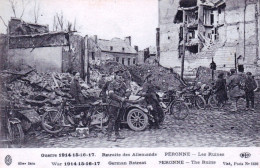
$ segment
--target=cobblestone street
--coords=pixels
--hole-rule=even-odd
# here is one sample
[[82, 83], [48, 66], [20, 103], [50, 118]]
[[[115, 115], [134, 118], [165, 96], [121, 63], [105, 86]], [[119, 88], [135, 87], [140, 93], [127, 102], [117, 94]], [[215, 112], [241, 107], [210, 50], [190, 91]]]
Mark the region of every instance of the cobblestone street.
[[107, 142], [105, 134], [99, 132], [94, 136], [92, 132], [88, 138], [81, 139], [66, 134], [59, 136], [54, 136], [42, 131], [38, 136], [27, 136], [27, 143], [22, 147], [29, 148], [74, 148], [78, 147], [89, 148], [89, 147], [94, 148], [104, 147], [108, 148], [119, 147], [259, 147], [260, 145], [260, 106], [257, 102], [257, 111], [246, 111], [243, 109], [245, 101], [240, 102], [239, 112], [230, 112], [226, 110], [191, 110], [190, 115], [184, 120], [176, 120], [167, 115], [164, 124], [165, 129], [161, 129], [157, 130], [153, 129], [147, 129], [141, 132], [135, 132], [127, 128], [121, 128], [121, 134], [127, 138], [122, 140], [117, 140], [117, 142]]

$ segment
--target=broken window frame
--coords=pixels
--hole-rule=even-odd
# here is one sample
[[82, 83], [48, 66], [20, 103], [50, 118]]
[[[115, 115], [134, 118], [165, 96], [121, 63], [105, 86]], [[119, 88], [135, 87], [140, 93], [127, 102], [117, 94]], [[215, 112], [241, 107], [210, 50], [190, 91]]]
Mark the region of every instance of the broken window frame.
[[133, 58], [133, 64], [136, 64], [136, 60], [137, 59]]
[[132, 64], [131, 63], [131, 58], [128, 58], [128, 65]]
[[195, 54], [199, 52], [199, 46], [198, 45], [195, 45], [191, 46], [187, 46], [185, 49], [185, 50], [191, 52], [189, 53]]
[[[214, 22], [214, 14], [212, 9], [204, 7], [203, 10], [203, 22], [204, 26], [213, 26]], [[212, 19], [213, 17], [213, 21]]]
[[180, 27], [179, 40], [180, 41], [184, 40], [183, 39], [183, 27]]

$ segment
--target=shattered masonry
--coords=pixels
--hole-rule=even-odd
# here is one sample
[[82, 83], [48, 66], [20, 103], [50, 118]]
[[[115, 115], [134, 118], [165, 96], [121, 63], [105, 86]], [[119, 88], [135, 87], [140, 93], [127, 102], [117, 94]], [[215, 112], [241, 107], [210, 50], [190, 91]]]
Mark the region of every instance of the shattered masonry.
[[217, 68], [221, 70], [229, 70], [230, 68], [234, 68], [235, 56], [237, 59], [237, 63], [245, 65], [245, 71], [249, 70], [256, 74], [260, 64], [259, 57], [259, 8], [259, 0], [159, 0], [159, 15], [160, 37], [160, 64], [167, 67], [173, 67], [175, 70], [180, 71], [181, 59], [183, 52], [183, 45], [185, 40], [185, 65], [186, 77], [195, 67], [204, 66], [209, 67], [212, 57], [217, 64]]

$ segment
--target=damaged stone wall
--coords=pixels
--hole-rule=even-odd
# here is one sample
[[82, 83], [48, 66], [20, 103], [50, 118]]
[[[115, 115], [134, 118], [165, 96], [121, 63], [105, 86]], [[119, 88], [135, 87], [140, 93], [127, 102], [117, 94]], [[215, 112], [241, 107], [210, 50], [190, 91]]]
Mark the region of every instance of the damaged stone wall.
[[[204, 66], [208, 67], [213, 57], [217, 65], [217, 69], [222, 70], [228, 70], [235, 67], [235, 53], [238, 58], [241, 54], [241, 58], [238, 61], [239, 64], [243, 64], [247, 71], [251, 70], [254, 74], [256, 70], [257, 63], [259, 56], [259, 39], [260, 41], [259, 32], [259, 0], [226, 0], [225, 3], [226, 3], [225, 7], [218, 11], [218, 16], [216, 16], [216, 11], [214, 11], [214, 23], [218, 18], [218, 40], [214, 41], [208, 48], [203, 48], [201, 52], [191, 55], [185, 57], [185, 73], [188, 71], [200, 66]], [[159, 23], [161, 32], [160, 33], [161, 49], [160, 54], [160, 64], [166, 67], [173, 67], [178, 73], [181, 65], [177, 47], [179, 44], [179, 24], [172, 23], [177, 12], [177, 8], [179, 5], [179, 0], [159, 0]], [[207, 28], [206, 32], [211, 33]], [[171, 37], [172, 32], [175, 37]]]
[[26, 68], [30, 66], [34, 68], [39, 72], [48, 72], [48, 71], [52, 72], [56, 71], [57, 72], [62, 72], [62, 46], [67, 46], [69, 43], [68, 38], [69, 40], [69, 35], [63, 32], [56, 32], [54, 33], [49, 33], [33, 35], [25, 35], [11, 36], [9, 40], [8, 63], [8, 67], [12, 69], [21, 69]]
[[10, 22], [9, 20], [9, 26], [8, 24], [9, 29], [9, 33], [11, 36], [18, 35], [25, 35], [40, 34], [49, 32], [49, 28], [48, 25], [43, 25], [31, 23], [24, 22], [23, 20], [16, 18], [11, 18]]
[[258, 39], [256, 31], [258, 31], [258, 21], [256, 17], [258, 1], [254, 0], [227, 0], [225, 9], [224, 13], [225, 15], [223, 31], [219, 31], [219, 35], [220, 39], [223, 43], [223, 47], [216, 50], [214, 57], [219, 69], [227, 70], [235, 67], [235, 52], [237, 57], [241, 56], [241, 60], [238, 60], [238, 64], [243, 64], [247, 71], [253, 71], [255, 74], [255, 68], [251, 69], [254, 66], [258, 56], [258, 50], [259, 46]]
[[62, 48], [61, 46], [59, 47], [43, 47], [35, 48], [33, 51], [32, 48], [22, 49], [23, 48], [14, 49], [10, 49], [8, 54], [9, 58], [9, 68], [12, 69], [22, 70], [24, 68], [28, 68], [28, 66], [30, 66], [34, 68], [39, 72], [49, 72], [47, 71], [54, 72], [62, 72]]
[[0, 34], [0, 70], [6, 69], [7, 68], [7, 64], [5, 63], [7, 63], [8, 55], [8, 39], [7, 35]]
[[160, 0], [159, 3], [159, 18], [160, 38], [160, 63], [162, 66], [169, 67], [180, 67], [181, 63], [179, 58], [178, 57], [178, 52], [179, 38], [178, 33], [179, 35], [179, 29], [180, 25], [178, 24], [173, 23], [175, 15], [176, 15], [178, 6], [179, 6], [179, 0]]
[[86, 77], [85, 76], [84, 68], [85, 60], [85, 46], [84, 39], [82, 36], [76, 35], [71, 35], [69, 38], [69, 42], [70, 46], [63, 47], [62, 52], [62, 72], [71, 72], [69, 73], [76, 71], [76, 72], [80, 72], [82, 78]]
[[97, 44], [97, 37], [95, 36], [93, 37], [89, 37], [88, 40], [87, 49], [88, 47], [89, 60], [90, 64], [96, 64], [98, 60], [101, 60], [101, 51]]
[[69, 37], [68, 33], [62, 32], [56, 32], [52, 33], [49, 33], [33, 35], [12, 36], [10, 37], [9, 42], [9, 47], [10, 49], [23, 48], [34, 48], [39, 47], [64, 46], [69, 44], [69, 40], [68, 42]]
[[143, 51], [138, 51], [137, 62], [139, 65], [144, 64], [144, 51], [142, 50]]

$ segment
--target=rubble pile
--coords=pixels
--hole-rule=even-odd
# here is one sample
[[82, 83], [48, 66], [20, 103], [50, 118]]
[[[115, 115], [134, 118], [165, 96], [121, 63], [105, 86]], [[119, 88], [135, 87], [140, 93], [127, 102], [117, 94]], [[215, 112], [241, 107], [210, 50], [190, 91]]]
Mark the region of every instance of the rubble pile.
[[144, 83], [145, 77], [149, 74], [153, 75], [152, 76], [152, 80], [155, 85], [160, 87], [163, 90], [173, 89], [178, 90], [180, 85], [184, 84], [183, 83], [180, 79], [179, 75], [172, 70], [173, 69], [168, 69], [164, 67], [155, 65], [149, 65], [143, 64], [145, 65], [137, 65], [129, 66], [128, 69], [132, 77], [132, 80], [141, 85]]
[[111, 80], [112, 75], [115, 68], [115, 67], [119, 67], [124, 70], [123, 78], [127, 81], [130, 81], [132, 77], [127, 68], [127, 67], [117, 62], [113, 61], [105, 61], [107, 62], [103, 62], [98, 65], [91, 65], [90, 68], [90, 81], [91, 85], [95, 88], [102, 88], [106, 82], [107, 80]]
[[[15, 104], [16, 108], [30, 108], [48, 106], [56, 106], [60, 105], [63, 98], [71, 98], [69, 93], [70, 87], [70, 83], [72, 79], [72, 75], [68, 73], [54, 73], [56, 72], [48, 73], [38, 73], [34, 70], [30, 69], [31, 70], [17, 72], [11, 71], [6, 70], [1, 72], [2, 90], [4, 92], [9, 93], [5, 95], [6, 99], [10, 99]], [[83, 80], [80, 81], [82, 88], [82, 92], [86, 94], [90, 99], [97, 97], [98, 93], [97, 93], [90, 88], [88, 86]]]

